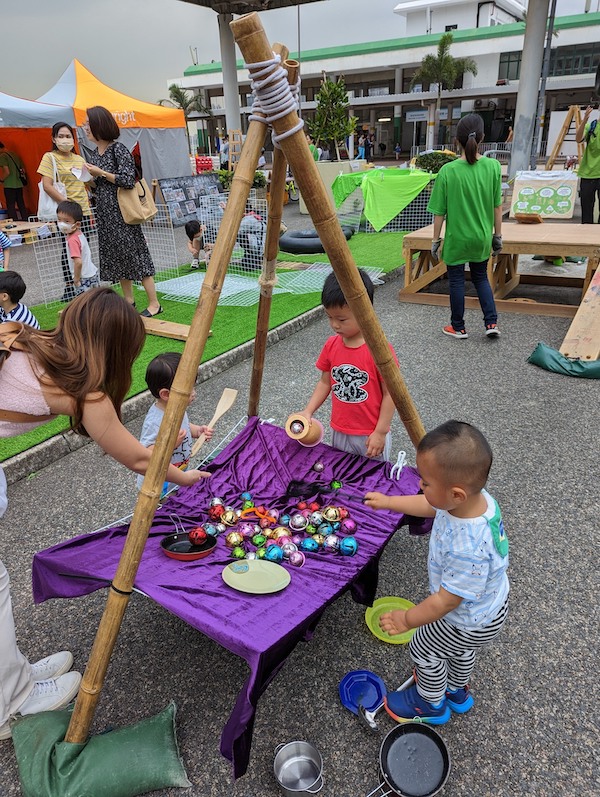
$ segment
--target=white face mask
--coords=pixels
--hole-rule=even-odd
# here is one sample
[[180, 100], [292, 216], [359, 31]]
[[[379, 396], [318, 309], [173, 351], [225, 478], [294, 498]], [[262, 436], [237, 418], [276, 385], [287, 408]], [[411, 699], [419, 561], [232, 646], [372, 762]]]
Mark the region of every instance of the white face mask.
[[74, 146], [74, 142], [73, 138], [61, 138], [56, 141], [56, 145], [60, 151], [67, 152], [71, 151]]
[[66, 234], [70, 233], [74, 229], [74, 225], [71, 224], [63, 221], [59, 221], [58, 220], [57, 225], [59, 229], [62, 233]]

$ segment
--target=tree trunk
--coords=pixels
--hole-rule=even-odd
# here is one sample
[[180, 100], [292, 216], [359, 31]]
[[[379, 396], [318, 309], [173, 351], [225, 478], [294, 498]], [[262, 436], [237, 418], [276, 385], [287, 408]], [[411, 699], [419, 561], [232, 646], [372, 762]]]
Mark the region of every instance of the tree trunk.
[[441, 101], [441, 93], [438, 88], [438, 96], [436, 102], [434, 122], [433, 147], [437, 146], [438, 142], [439, 130], [440, 119]]

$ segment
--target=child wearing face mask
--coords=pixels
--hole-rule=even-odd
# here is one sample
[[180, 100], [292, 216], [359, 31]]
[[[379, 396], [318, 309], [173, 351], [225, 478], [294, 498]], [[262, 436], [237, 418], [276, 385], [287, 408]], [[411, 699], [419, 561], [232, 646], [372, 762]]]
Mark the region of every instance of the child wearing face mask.
[[66, 249], [70, 274], [75, 296], [93, 287], [99, 286], [98, 270], [92, 261], [89, 243], [81, 231], [83, 215], [81, 206], [76, 202], [65, 200], [58, 204], [57, 209], [58, 228], [66, 237]]
[[[58, 204], [66, 198], [54, 188], [55, 175], [59, 182], [65, 186], [67, 200], [78, 203], [81, 207], [83, 216], [82, 227], [84, 234], [89, 233], [91, 213], [88, 195], [84, 182], [80, 179], [86, 162], [83, 157], [74, 152], [75, 139], [73, 127], [64, 122], [57, 122], [52, 128], [52, 151], [44, 154], [37, 171], [41, 175], [44, 191]], [[72, 285], [67, 252], [65, 246], [62, 253], [61, 263], [65, 288], [61, 301], [70, 301], [76, 294], [76, 288]]]

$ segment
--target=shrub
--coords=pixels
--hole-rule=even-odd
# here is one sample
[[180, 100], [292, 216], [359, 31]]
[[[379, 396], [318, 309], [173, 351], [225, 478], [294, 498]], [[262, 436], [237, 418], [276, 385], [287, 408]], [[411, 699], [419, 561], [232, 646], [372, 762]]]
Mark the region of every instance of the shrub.
[[424, 153], [417, 156], [415, 162], [416, 167], [425, 171], [437, 174], [443, 165], [456, 159], [457, 155], [451, 155], [446, 152], [438, 151], [434, 151], [432, 152]]

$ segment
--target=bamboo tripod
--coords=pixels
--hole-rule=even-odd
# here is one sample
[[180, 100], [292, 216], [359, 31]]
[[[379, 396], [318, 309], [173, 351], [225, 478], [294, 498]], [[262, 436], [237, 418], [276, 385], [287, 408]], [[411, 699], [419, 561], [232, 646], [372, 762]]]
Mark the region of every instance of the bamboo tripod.
[[[155, 446], [138, 498], [117, 571], [110, 586], [106, 603], [67, 732], [65, 741], [80, 744], [86, 741], [146, 542], [176, 439], [202, 357], [252, 184], [259, 156], [264, 143], [267, 127], [259, 121], [251, 121], [232, 183], [229, 198], [190, 327], [190, 331], [172, 387]], [[355, 316], [412, 441], [416, 445], [424, 434], [424, 429], [363, 285], [302, 131], [298, 130], [280, 143], [284, 154], [276, 154], [271, 195], [272, 213], [263, 268], [250, 399], [250, 414], [257, 414], [265, 355], [267, 333], [285, 181], [286, 157], [290, 164], [348, 303]], [[253, 13], [231, 23], [231, 28], [247, 63], [269, 62], [277, 50], [285, 62], [289, 51], [281, 45], [270, 46], [257, 14]], [[298, 122], [297, 112], [293, 111], [272, 122], [276, 133], [289, 132]]]
[[[577, 104], [569, 107], [569, 110], [553, 147], [550, 155], [546, 163], [546, 170], [551, 170], [554, 166], [562, 146], [565, 141], [576, 141], [575, 137], [575, 133], [581, 123], [581, 117], [580, 108]], [[580, 164], [583, 154], [583, 142], [577, 142], [577, 153], [578, 161]], [[571, 134], [571, 127], [575, 124], [575, 130]]]

